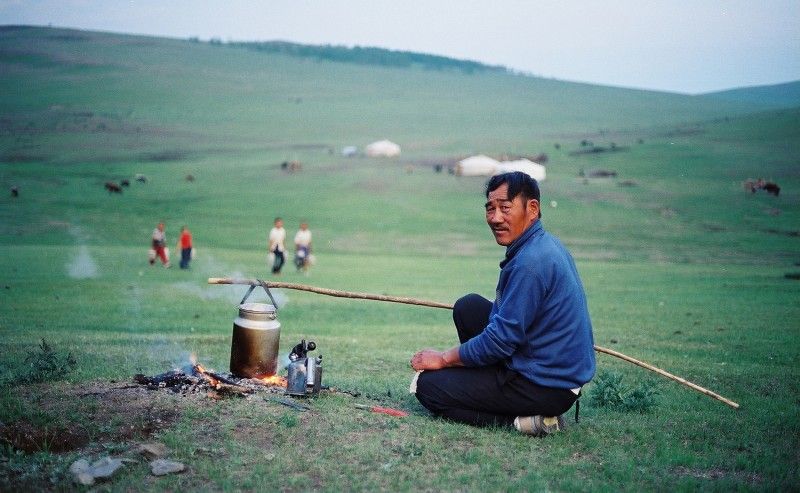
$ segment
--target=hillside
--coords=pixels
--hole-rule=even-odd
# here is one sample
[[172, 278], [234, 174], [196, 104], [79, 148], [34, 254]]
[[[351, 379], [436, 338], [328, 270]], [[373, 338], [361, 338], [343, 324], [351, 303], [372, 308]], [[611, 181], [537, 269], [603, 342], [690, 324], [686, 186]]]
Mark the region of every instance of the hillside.
[[782, 84], [759, 86], [740, 88], [704, 94], [703, 96], [713, 98], [722, 101], [745, 103], [750, 103], [779, 108], [781, 107], [788, 108], [800, 106], [800, 81], [795, 81]]
[[[184, 154], [199, 141], [207, 148], [245, 148], [287, 145], [362, 145], [385, 136], [402, 143], [409, 152], [420, 155], [483, 152], [532, 152], [544, 143], [607, 130], [635, 130], [702, 121], [741, 114], [763, 107], [755, 104], [731, 103], [680, 95], [593, 86], [494, 72], [433, 71], [415, 67], [407, 68], [355, 65], [255, 51], [226, 45], [44, 28], [6, 27], [0, 31], [0, 89], [4, 90], [0, 108], [13, 128], [41, 125], [40, 133], [71, 126], [68, 115], [90, 113], [102, 119], [95, 135], [81, 137], [93, 141], [102, 135], [102, 147], [135, 149], [139, 152], [159, 152], [165, 144]], [[69, 160], [69, 145], [46, 159]], [[109, 149], [106, 159], [125, 159], [131, 156]], [[54, 140], [78, 138], [73, 131]]]
[[[494, 71], [441, 70], [334, 62], [220, 44], [58, 29], [7, 26], [0, 30], [0, 158], [3, 187], [19, 186], [41, 196], [40, 208], [0, 209], [9, 234], [21, 232], [14, 224], [23, 218], [34, 230], [48, 231], [47, 222], [84, 220], [119, 233], [97, 240], [133, 243], [150, 229], [154, 214], [213, 230], [217, 244], [258, 249], [262, 242], [259, 231], [248, 231], [247, 240], [238, 239], [255, 221], [238, 211], [250, 206], [258, 211], [257, 228], [264, 228], [265, 218], [284, 210], [320, 223], [333, 251], [375, 253], [398, 250], [426, 255], [449, 250], [455, 241], [463, 254], [493, 251], [490, 245], [463, 240], [485, 231], [479, 214], [466, 220], [452, 211], [473, 210], [470, 198], [480, 193], [481, 180], [454, 180], [445, 173], [431, 180], [433, 165], [449, 166], [458, 158], [477, 152], [499, 156], [548, 154], [548, 178], [543, 191], [562, 205], [546, 214], [549, 226], [569, 239], [580, 257], [618, 259], [644, 258], [697, 260], [704, 257], [705, 248], [724, 248], [735, 261], [755, 261], [757, 250], [790, 257], [792, 235], [798, 228], [795, 162], [799, 140], [796, 114], [760, 113], [766, 105], [554, 81]], [[158, 182], [130, 192], [148, 201], [113, 205], [101, 215], [91, 212], [104, 201], [103, 182], [145, 172]], [[361, 145], [387, 137], [403, 146], [402, 157], [391, 161], [341, 158], [338, 151], [345, 145]], [[760, 177], [777, 181], [785, 188], [779, 203], [759, 195], [747, 203], [739, 192], [743, 181]], [[632, 188], [620, 188], [614, 180], [583, 182], [577, 176], [593, 169], [611, 169]], [[302, 162], [303, 173], [288, 177], [279, 166], [288, 159]], [[700, 250], [683, 240], [688, 231], [699, 233], [710, 243]], [[193, 188], [169, 184], [189, 174], [199, 178]], [[772, 231], [778, 241], [758, 242], [764, 230]], [[738, 232], [736, 224], [752, 224], [752, 231]], [[14, 241], [38, 241], [36, 236], [21, 235]], [[429, 236], [443, 230], [448, 233], [434, 242]], [[50, 230], [56, 241], [73, 241]], [[381, 225], [377, 236], [367, 225]]]
[[[228, 42], [227, 46], [240, 47], [262, 52], [283, 54], [303, 58], [308, 58], [316, 60], [381, 66], [406, 68], [414, 66], [429, 70], [457, 70], [465, 73], [482, 72], [507, 72], [507, 68], [500, 66], [492, 66], [469, 60], [461, 60], [440, 56], [411, 52], [359, 46], [350, 47], [331, 45], [305, 45], [296, 43], [277, 41], [268, 42]], [[211, 44], [221, 44], [221, 42], [212, 40]]]

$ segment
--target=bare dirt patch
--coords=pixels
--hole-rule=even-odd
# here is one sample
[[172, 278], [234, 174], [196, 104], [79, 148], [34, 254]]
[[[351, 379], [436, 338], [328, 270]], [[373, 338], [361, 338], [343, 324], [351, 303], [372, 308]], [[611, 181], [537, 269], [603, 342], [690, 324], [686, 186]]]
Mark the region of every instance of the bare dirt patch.
[[102, 382], [91, 382], [83, 385], [72, 385], [61, 383], [33, 387], [33, 391], [19, 387], [8, 389], [26, 409], [35, 409], [40, 413], [34, 418], [25, 417], [0, 424], [0, 443], [26, 453], [41, 451], [66, 452], [83, 448], [93, 442], [107, 441], [114, 442], [145, 439], [175, 423], [180, 417], [187, 400], [151, 391], [138, 385]]
[[89, 434], [82, 426], [78, 425], [73, 427], [61, 426], [50, 427], [46, 426], [37, 426], [25, 421], [20, 421], [7, 425], [0, 425], [0, 442], [8, 445], [14, 449], [27, 453], [32, 453], [40, 451], [47, 451], [55, 453], [65, 452], [81, 448], [89, 442]]

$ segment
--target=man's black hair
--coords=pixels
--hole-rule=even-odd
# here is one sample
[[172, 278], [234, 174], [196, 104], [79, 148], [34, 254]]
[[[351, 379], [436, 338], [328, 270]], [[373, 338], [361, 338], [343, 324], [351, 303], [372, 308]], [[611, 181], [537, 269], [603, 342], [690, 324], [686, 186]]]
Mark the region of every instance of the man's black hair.
[[527, 204], [527, 200], [534, 199], [540, 203], [540, 210], [539, 217], [541, 217], [541, 207], [540, 192], [538, 184], [536, 180], [527, 174], [519, 171], [515, 171], [492, 176], [486, 184], [485, 196], [488, 198], [489, 193], [497, 189], [504, 183], [508, 185], [508, 194], [507, 199], [512, 200], [521, 194], [523, 199]]
[[493, 176], [487, 183], [485, 193], [486, 197], [488, 198], [489, 193], [495, 190], [505, 183], [508, 184], [508, 199], [513, 200], [517, 195], [522, 194], [524, 200], [535, 199], [540, 202], [540, 192], [538, 184], [536, 180], [525, 173], [518, 171], [514, 171]]

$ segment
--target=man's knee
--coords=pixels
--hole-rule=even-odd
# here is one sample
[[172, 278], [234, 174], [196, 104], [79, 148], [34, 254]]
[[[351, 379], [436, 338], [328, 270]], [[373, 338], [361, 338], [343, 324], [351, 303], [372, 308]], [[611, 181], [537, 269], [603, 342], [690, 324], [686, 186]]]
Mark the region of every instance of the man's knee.
[[421, 404], [431, 412], [436, 413], [440, 411], [441, 405], [439, 401], [439, 397], [442, 389], [438, 385], [437, 371], [425, 371], [420, 373], [417, 378], [415, 396]]
[[481, 306], [488, 302], [488, 300], [480, 295], [475, 293], [470, 293], [459, 298], [454, 304], [453, 310], [461, 312], [462, 311], [471, 309], [476, 306]]
[[482, 331], [488, 322], [492, 306], [492, 302], [477, 294], [471, 293], [460, 298], [455, 302], [453, 310], [453, 320], [458, 333], [460, 342], [463, 343], [470, 339]]
[[453, 312], [454, 319], [460, 318], [464, 316], [472, 318], [477, 314], [482, 314], [491, 310], [491, 301], [476, 293], [470, 293], [460, 298], [454, 303]]

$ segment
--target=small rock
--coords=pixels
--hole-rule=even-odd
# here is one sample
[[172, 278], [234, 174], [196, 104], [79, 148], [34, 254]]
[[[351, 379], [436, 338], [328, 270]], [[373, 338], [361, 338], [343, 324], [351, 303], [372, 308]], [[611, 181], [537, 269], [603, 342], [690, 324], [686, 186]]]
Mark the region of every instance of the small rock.
[[95, 478], [110, 478], [119, 468], [123, 466], [123, 461], [120, 459], [116, 459], [109, 457], [105, 457], [98, 460], [93, 463], [88, 471]]
[[161, 443], [149, 443], [145, 444], [141, 444], [137, 450], [140, 453], [144, 455], [148, 455], [152, 457], [160, 457], [166, 455], [167, 449], [165, 445]]
[[162, 476], [168, 474], [181, 472], [185, 470], [185, 466], [183, 463], [171, 461], [163, 459], [158, 459], [150, 462], [151, 473], [156, 476]]
[[88, 472], [82, 472], [75, 475], [75, 482], [82, 485], [87, 486], [93, 485], [95, 483], [95, 479], [93, 475]]
[[90, 467], [89, 462], [85, 459], [79, 459], [72, 464], [69, 469], [70, 473], [74, 474], [78, 474], [87, 471]]
[[71, 464], [69, 470], [73, 477], [73, 481], [81, 485], [88, 486], [95, 484], [94, 476], [89, 471], [91, 466], [86, 459], [80, 459]]

